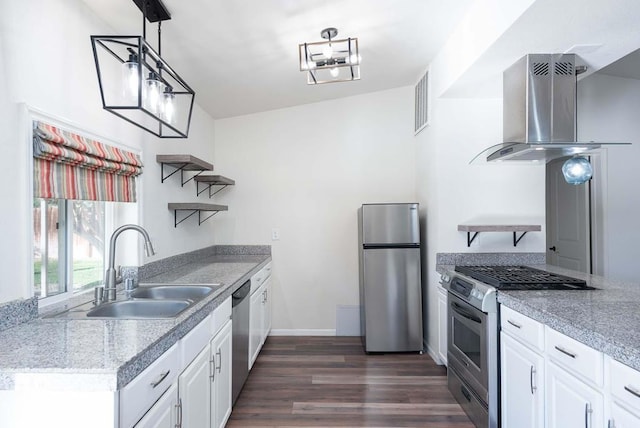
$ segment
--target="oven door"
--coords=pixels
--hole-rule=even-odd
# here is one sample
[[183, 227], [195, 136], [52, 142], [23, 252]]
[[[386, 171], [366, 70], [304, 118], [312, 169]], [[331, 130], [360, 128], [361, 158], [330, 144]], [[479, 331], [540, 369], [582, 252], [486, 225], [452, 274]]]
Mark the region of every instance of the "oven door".
[[462, 381], [475, 392], [475, 394], [487, 404], [489, 400], [488, 387], [487, 314], [470, 305], [450, 292], [448, 296], [448, 363], [460, 376]]

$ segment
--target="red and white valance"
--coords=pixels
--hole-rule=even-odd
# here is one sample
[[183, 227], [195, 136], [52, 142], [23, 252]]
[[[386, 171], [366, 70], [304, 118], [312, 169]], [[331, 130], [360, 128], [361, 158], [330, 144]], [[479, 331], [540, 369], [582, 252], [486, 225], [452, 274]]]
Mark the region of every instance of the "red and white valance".
[[34, 152], [34, 197], [53, 199], [73, 199], [130, 202], [136, 202], [136, 177], [142, 173], [142, 164], [139, 155], [60, 129], [42, 122], [34, 122], [33, 140]]

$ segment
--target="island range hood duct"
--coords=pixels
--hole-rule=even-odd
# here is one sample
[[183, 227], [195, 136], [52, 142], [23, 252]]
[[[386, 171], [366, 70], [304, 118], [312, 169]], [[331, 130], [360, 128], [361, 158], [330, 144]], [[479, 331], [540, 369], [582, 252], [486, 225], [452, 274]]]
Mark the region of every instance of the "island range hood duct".
[[546, 162], [557, 158], [592, 152], [605, 145], [622, 143], [582, 142], [576, 141], [576, 76], [585, 67], [576, 67], [576, 54], [529, 54], [520, 59], [503, 73], [503, 143], [486, 149], [472, 160], [501, 161], [513, 161]]

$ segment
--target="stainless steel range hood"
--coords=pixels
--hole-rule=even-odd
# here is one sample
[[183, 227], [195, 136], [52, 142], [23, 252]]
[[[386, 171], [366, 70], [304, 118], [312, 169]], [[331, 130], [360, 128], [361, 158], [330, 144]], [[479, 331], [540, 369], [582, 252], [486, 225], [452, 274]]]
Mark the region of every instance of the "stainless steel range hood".
[[529, 54], [520, 59], [503, 73], [503, 143], [486, 149], [472, 160], [501, 161], [524, 161], [545, 163], [556, 158], [583, 153], [587, 154], [599, 149], [604, 145], [624, 143], [581, 142], [576, 140], [576, 54]]

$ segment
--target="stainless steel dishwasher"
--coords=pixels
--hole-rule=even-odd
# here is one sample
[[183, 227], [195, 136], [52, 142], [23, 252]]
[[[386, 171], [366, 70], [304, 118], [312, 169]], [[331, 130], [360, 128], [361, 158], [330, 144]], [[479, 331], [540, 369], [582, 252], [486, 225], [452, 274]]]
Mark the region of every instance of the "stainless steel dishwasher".
[[232, 364], [232, 402], [235, 403], [239, 395], [248, 376], [249, 365], [250, 307], [250, 300], [248, 297], [251, 290], [251, 281], [246, 281], [241, 287], [232, 294], [232, 353], [233, 357]]

